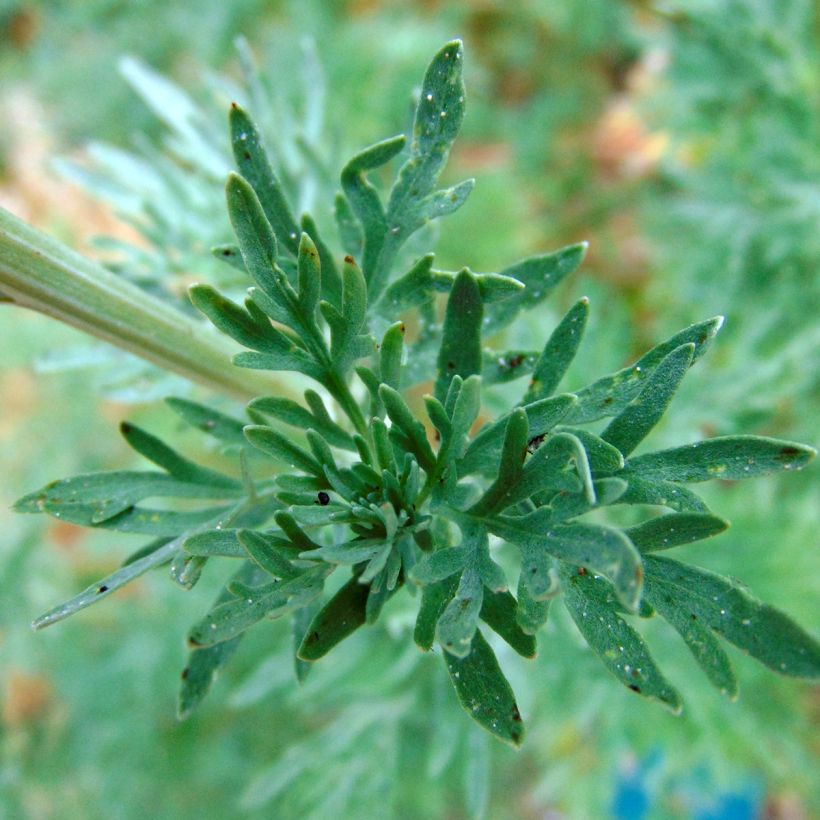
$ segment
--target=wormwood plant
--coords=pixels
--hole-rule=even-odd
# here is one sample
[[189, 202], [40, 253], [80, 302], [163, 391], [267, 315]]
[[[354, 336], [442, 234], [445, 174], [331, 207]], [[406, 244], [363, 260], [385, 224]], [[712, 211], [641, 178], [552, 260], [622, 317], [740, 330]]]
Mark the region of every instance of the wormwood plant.
[[[77, 524], [150, 536], [120, 569], [34, 621], [43, 628], [91, 605], [153, 568], [168, 565], [173, 580], [192, 588], [213, 558], [231, 559], [235, 567], [218, 598], [187, 635], [191, 652], [182, 675], [178, 712], [184, 717], [199, 703], [250, 627], [266, 619], [292, 617], [297, 678], [359, 628], [376, 621], [393, 595], [417, 600], [414, 640], [424, 652], [438, 645], [458, 699], [475, 721], [501, 739], [519, 745], [525, 732], [515, 698], [484, 631], [488, 628], [526, 659], [536, 655], [536, 635], [559, 596], [592, 650], [624, 685], [679, 712], [682, 698], [654, 662], [632, 619], [660, 615], [678, 632], [712, 683], [731, 697], [738, 689], [721, 637], [782, 674], [815, 678], [820, 671], [820, 646], [787, 616], [758, 601], [736, 581], [659, 554], [668, 549], [715, 535], [727, 527], [687, 485], [715, 478], [732, 480], [803, 467], [815, 452], [801, 444], [755, 436], [719, 437], [658, 452], [631, 455], [660, 419], [688, 369], [704, 354], [721, 325], [720, 317], [688, 327], [649, 351], [632, 365], [572, 393], [556, 392], [583, 336], [590, 304], [580, 299], [552, 331], [542, 350], [490, 351], [484, 343], [542, 300], [583, 261], [583, 244], [521, 261], [496, 274], [438, 270], [430, 253], [404, 266], [406, 243], [422, 226], [459, 208], [472, 190], [472, 180], [441, 190], [436, 184], [464, 115], [461, 44], [454, 40], [439, 50], [424, 76], [410, 142], [400, 135], [366, 148], [344, 166], [335, 212], [344, 259], [332, 250], [309, 215], [297, 220], [252, 118], [236, 104], [229, 114], [236, 173], [228, 175], [225, 197], [237, 244], [220, 247], [216, 254], [253, 281], [241, 305], [209, 284], [193, 285], [190, 300], [214, 325], [247, 349], [233, 357], [238, 368], [298, 373], [314, 382], [298, 400], [278, 394], [253, 398], [241, 419], [182, 397], [167, 399], [172, 412], [224, 445], [236, 468], [229, 474], [188, 459], [148, 432], [124, 422], [124, 439], [159, 470], [92, 473], [55, 482], [17, 502], [20, 512], [44, 512]], [[604, 507], [635, 504], [647, 519], [629, 528], [605, 522]], [[482, 414], [482, 392], [500, 390], [513, 406], [496, 419]], [[178, 350], [153, 351], [154, 361], [202, 375]], [[391, 160], [403, 159], [386, 199], [373, 181]], [[239, 382], [208, 371], [206, 380], [237, 393]], [[512, 394], [517, 379], [525, 377], [527, 387]]]

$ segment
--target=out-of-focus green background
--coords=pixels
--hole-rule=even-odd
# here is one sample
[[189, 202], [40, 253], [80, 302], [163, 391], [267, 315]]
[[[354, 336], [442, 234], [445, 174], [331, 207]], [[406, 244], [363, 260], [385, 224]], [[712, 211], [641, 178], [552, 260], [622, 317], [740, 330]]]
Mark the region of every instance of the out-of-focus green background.
[[[587, 262], [546, 311], [519, 324], [509, 343], [538, 345], [571, 302], [586, 293], [592, 300], [592, 323], [569, 389], [617, 367], [684, 324], [723, 312], [728, 321], [714, 348], [690, 376], [654, 441], [665, 445], [728, 432], [770, 434], [817, 444], [820, 238], [820, 12], [811, 0], [771, 0], [462, 2], [207, 0], [198, 4], [0, 1], [0, 204], [85, 251], [93, 234], [134, 235], [112, 211], [55, 174], [49, 160], [58, 154], [85, 163], [83, 145], [92, 138], [130, 149], [163, 139], [163, 127], [116, 71], [120, 56], [131, 53], [202, 100], [209, 73], [239, 78], [234, 37], [246, 35], [267, 81], [299, 109], [300, 38], [313, 37], [329, 86], [321, 154], [334, 173], [354, 150], [406, 127], [411, 91], [438, 45], [457, 35], [465, 40], [469, 114], [446, 175], [478, 178], [468, 205], [441, 225], [441, 265], [490, 271], [530, 253], [585, 239], [591, 243]], [[324, 661], [301, 690], [293, 681], [282, 624], [256, 629], [200, 711], [182, 725], [174, 720], [176, 677], [185, 657], [182, 637], [215, 593], [217, 577], [184, 594], [159, 573], [44, 634], [29, 631], [31, 618], [116, 566], [129, 549], [126, 539], [7, 512], [16, 497], [56, 477], [134, 463], [115, 431], [121, 417], [175, 430], [156, 402], [122, 402], [150, 389], [102, 392], [94, 368], [34, 368], [34, 362], [86, 343], [77, 333], [36, 315], [0, 308], [0, 648], [0, 818], [430, 817], [808, 818], [820, 812], [818, 690], [777, 676], [736, 653], [741, 699], [733, 704], [715, 694], [661, 623], [647, 626], [651, 642], [688, 704], [677, 719], [623, 690], [590, 655], [558, 609], [543, 635], [538, 662], [508, 661], [530, 734], [520, 753], [494, 745], [468, 727], [447, 689], [439, 659], [418, 657], [401, 610]], [[693, 562], [737, 576], [757, 594], [816, 631], [820, 596], [817, 465], [801, 474], [709, 487], [708, 501], [734, 525], [718, 539], [684, 549]]]

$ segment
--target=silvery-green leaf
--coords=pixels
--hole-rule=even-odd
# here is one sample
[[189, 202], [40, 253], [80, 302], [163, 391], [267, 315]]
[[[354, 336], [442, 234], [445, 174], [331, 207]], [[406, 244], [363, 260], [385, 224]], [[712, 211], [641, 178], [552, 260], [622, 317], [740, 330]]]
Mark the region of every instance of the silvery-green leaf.
[[462, 707], [482, 727], [506, 742], [520, 747], [524, 734], [524, 726], [511, 687], [503, 674], [493, 651], [480, 632], [476, 631], [472, 643], [470, 653], [462, 659], [446, 652], [444, 656], [450, 677]]
[[682, 711], [682, 702], [679, 694], [668, 682], [658, 669], [643, 639], [616, 611], [610, 585], [602, 579], [597, 579], [590, 573], [580, 574], [573, 568], [568, 568], [562, 575], [563, 600], [573, 619], [590, 647], [600, 658], [608, 669], [628, 688], [646, 697], [658, 700], [677, 714]]
[[661, 556], [646, 556], [645, 561], [648, 587], [652, 589], [651, 600], [657, 601], [660, 596], [666, 596], [677, 606], [762, 663], [781, 674], [797, 677], [814, 678], [820, 677], [820, 644], [786, 615], [778, 610], [755, 599], [737, 583], [720, 575]]

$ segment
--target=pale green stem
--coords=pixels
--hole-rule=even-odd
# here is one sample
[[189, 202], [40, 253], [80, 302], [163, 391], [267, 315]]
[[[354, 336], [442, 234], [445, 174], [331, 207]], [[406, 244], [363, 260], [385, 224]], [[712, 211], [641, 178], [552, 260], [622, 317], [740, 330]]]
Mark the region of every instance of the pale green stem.
[[182, 313], [171, 305], [151, 295], [0, 208], [0, 299], [32, 309], [71, 325], [170, 371], [242, 401], [264, 394], [287, 392], [276, 379], [233, 366], [230, 357], [240, 349], [209, 326]]

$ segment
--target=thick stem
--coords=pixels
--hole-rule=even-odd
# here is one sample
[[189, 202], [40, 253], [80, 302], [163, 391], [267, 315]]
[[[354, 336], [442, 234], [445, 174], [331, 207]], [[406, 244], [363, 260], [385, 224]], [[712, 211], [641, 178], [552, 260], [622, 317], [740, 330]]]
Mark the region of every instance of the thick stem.
[[170, 305], [154, 297], [0, 208], [0, 295], [2, 299], [43, 313], [82, 330], [149, 361], [219, 392], [244, 401], [261, 394], [286, 392], [276, 380], [233, 366], [230, 356], [239, 350], [231, 341], [218, 335], [212, 328], [185, 315]]

